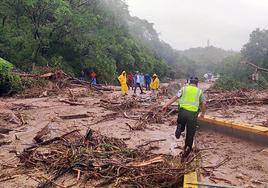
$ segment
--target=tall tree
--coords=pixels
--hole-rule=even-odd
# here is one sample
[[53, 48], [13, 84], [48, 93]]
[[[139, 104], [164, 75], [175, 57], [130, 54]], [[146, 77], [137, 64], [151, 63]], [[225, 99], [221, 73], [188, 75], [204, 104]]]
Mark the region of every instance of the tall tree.
[[261, 67], [268, 68], [268, 30], [263, 30], [257, 29], [251, 33], [250, 36], [249, 42], [246, 44], [244, 46], [241, 51], [242, 54], [244, 59], [253, 63]]

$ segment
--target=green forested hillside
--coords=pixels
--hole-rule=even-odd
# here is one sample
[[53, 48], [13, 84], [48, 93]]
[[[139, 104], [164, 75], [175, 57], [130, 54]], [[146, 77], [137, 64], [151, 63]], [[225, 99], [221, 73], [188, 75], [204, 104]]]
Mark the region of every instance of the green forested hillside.
[[[264, 71], [257, 68], [241, 62], [246, 61], [244, 62], [249, 62], [255, 65], [260, 68], [268, 69], [268, 30], [264, 30], [256, 29], [250, 35], [249, 42], [245, 44], [241, 50], [241, 53], [224, 59], [218, 67], [217, 65], [217, 72], [221, 73], [222, 77], [219, 81], [219, 83], [222, 87], [230, 89], [244, 87], [244, 88], [251, 87], [268, 88], [268, 71]], [[252, 74], [258, 74], [258, 80], [252, 80]]]
[[167, 75], [167, 65], [161, 57], [155, 54], [155, 52], [139, 42], [130, 35], [129, 30], [129, 21], [131, 17], [129, 14], [127, 6], [124, 1], [118, 0], [35, 0], [2, 0], [0, 3], [0, 56], [10, 61], [17, 67], [23, 70], [30, 71], [33, 65], [44, 66], [58, 66], [69, 72], [77, 74], [83, 69], [93, 68], [97, 71], [100, 81], [113, 82], [117, 74], [123, 70], [129, 71], [138, 70], [151, 73], [156, 72], [161, 76]]

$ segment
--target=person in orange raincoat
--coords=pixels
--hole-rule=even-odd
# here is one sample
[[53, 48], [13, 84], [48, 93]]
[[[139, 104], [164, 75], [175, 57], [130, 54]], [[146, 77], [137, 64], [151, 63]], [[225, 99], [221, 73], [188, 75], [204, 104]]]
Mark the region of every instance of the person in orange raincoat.
[[127, 79], [126, 73], [124, 70], [118, 78], [119, 81], [121, 86], [122, 96], [128, 95], [127, 94], [128, 90]]

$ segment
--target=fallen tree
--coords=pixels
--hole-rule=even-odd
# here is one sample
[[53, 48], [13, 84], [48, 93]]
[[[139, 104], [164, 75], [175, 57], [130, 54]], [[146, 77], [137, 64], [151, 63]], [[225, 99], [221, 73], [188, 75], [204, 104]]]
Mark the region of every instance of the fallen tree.
[[115, 89], [113, 88], [100, 85], [92, 85], [91, 83], [84, 80], [80, 80], [77, 78], [68, 74], [67, 74], [61, 70], [54, 70], [56, 71], [49, 72], [42, 74], [36, 74], [20, 73], [14, 72], [12, 73], [21, 77], [38, 78], [42, 78], [56, 80], [61, 80], [65, 82], [71, 83], [84, 85], [92, 87], [93, 89], [105, 91], [114, 91]]
[[262, 71], [268, 73], [268, 69], [264, 68], [258, 66], [253, 63], [246, 61], [241, 61], [241, 64], [246, 64], [254, 68], [258, 71]]
[[[56, 69], [48, 68], [48, 70], [44, 69], [42, 73], [38, 74], [33, 74], [17, 72], [13, 72], [13, 74], [19, 77], [23, 78], [24, 85], [26, 85], [25, 90], [19, 95], [22, 97], [30, 98], [37, 97], [45, 97], [53, 95], [57, 95], [61, 93], [63, 89], [67, 88], [71, 88], [75, 85], [76, 87], [80, 85], [81, 86], [89, 89], [90, 90], [98, 92], [99, 94], [103, 94], [102, 91], [118, 91], [121, 89], [116, 87], [111, 86], [107, 86], [99, 84], [97, 85], [93, 85], [89, 82], [84, 80], [80, 80], [71, 75], [70, 75], [66, 73], [62, 70], [60, 69]], [[73, 103], [69, 105], [79, 105]]]

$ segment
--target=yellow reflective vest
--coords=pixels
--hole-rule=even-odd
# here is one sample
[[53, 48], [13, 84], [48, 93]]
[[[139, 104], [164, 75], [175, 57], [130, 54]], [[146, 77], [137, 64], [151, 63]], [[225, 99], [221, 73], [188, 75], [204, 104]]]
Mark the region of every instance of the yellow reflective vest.
[[180, 109], [181, 108], [182, 108], [189, 111], [193, 112], [197, 112], [199, 108], [200, 102], [200, 97], [202, 94], [202, 90], [197, 87], [190, 85], [182, 88], [182, 95], [179, 100]]

